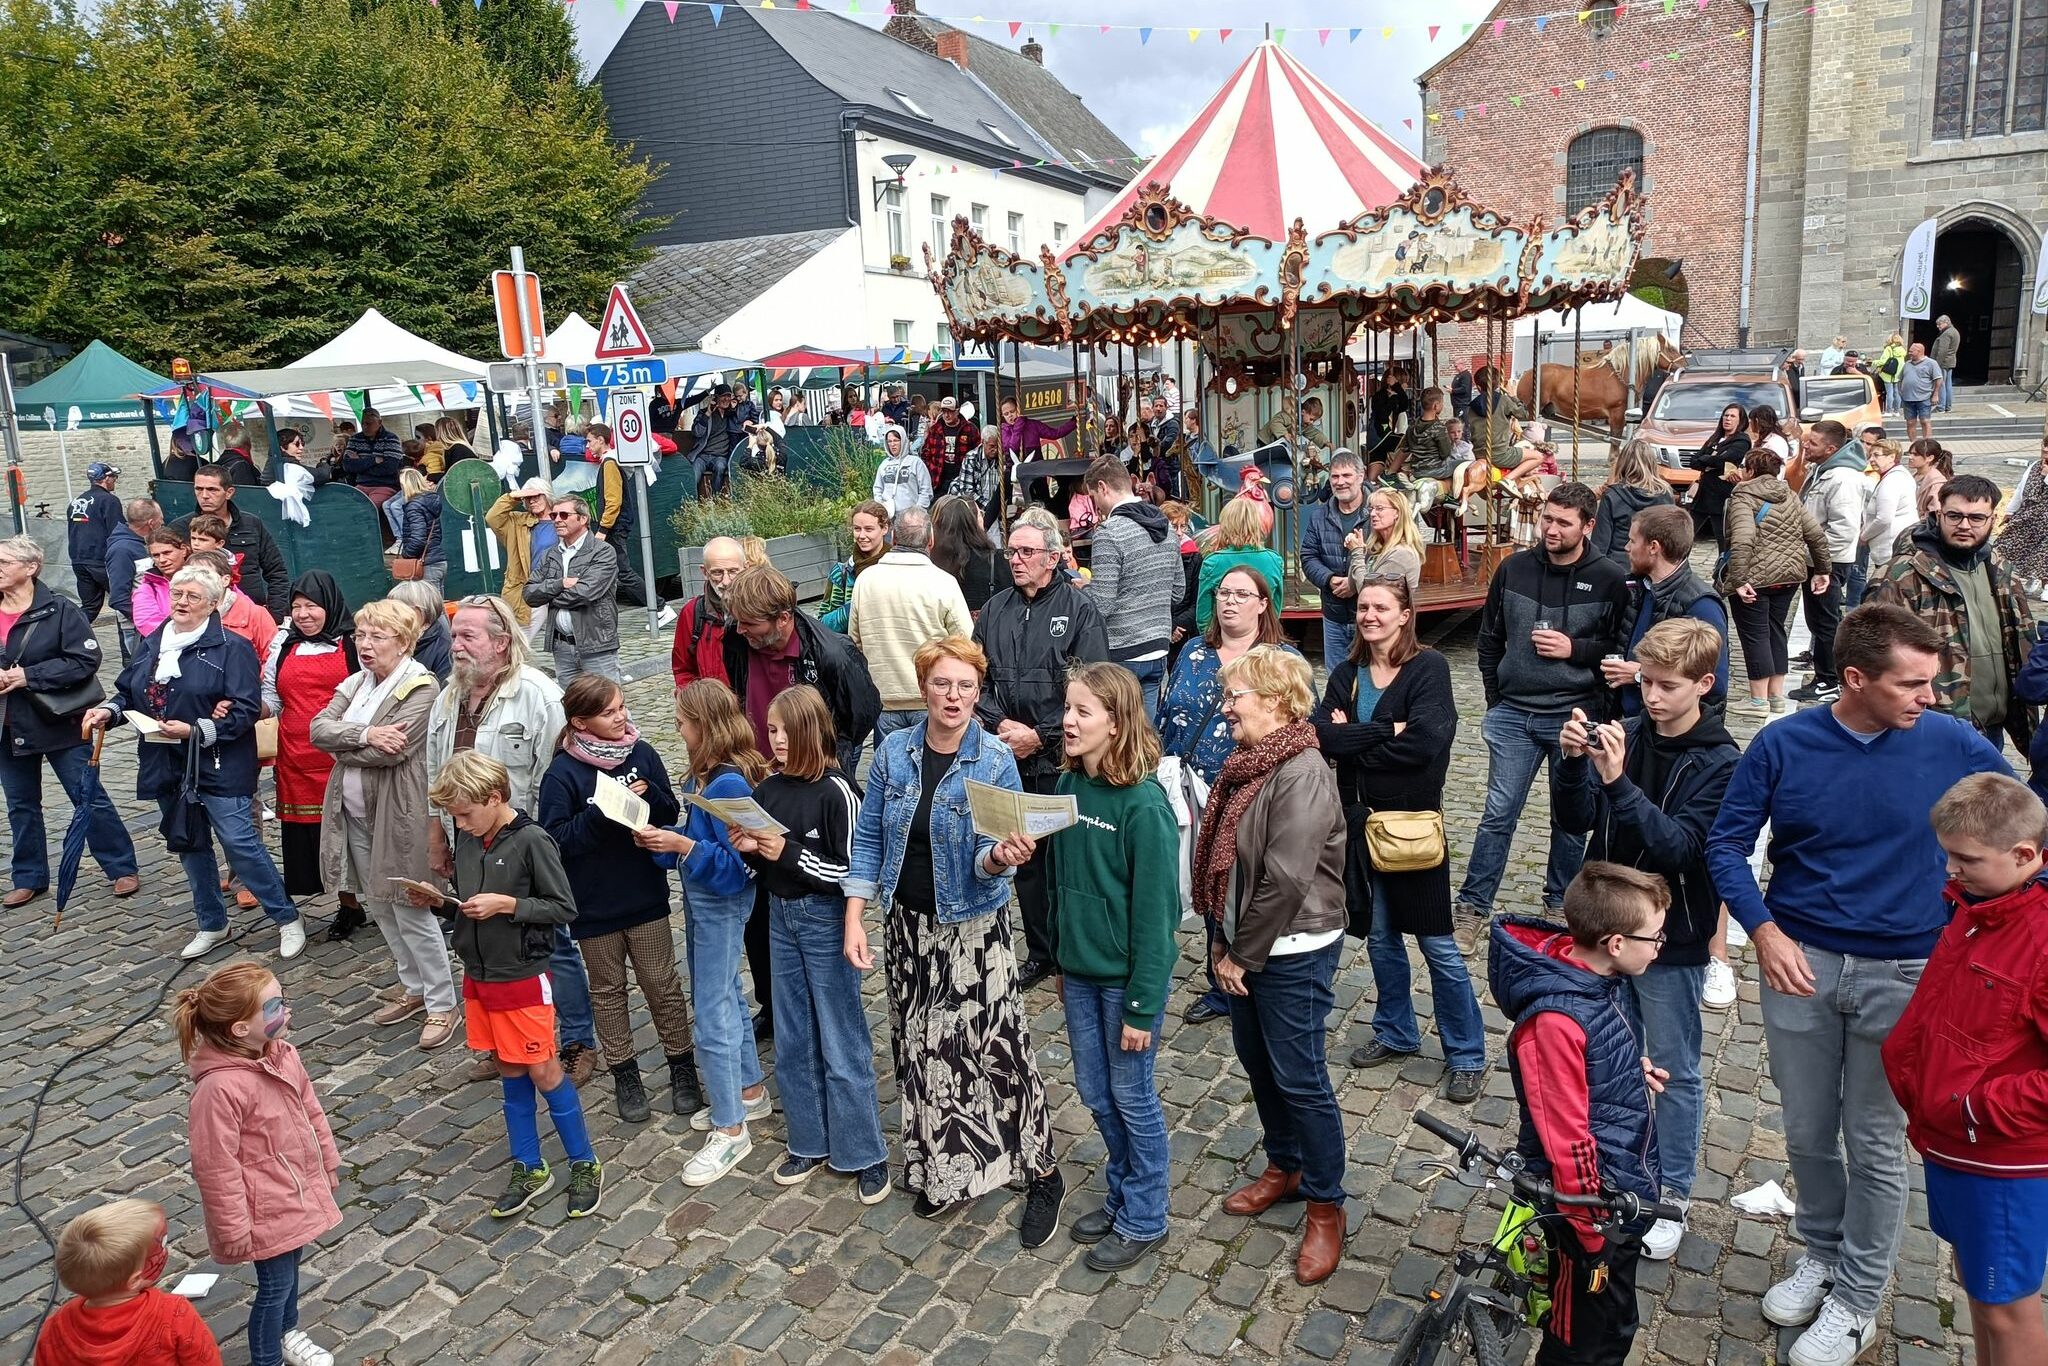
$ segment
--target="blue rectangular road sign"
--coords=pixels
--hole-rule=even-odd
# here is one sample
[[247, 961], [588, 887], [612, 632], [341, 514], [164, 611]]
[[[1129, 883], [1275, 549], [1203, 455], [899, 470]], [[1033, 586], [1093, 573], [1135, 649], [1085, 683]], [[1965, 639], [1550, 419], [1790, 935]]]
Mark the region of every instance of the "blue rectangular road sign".
[[668, 376], [665, 359], [657, 356], [611, 362], [595, 361], [583, 368], [583, 383], [586, 387], [605, 389], [655, 385], [664, 382]]

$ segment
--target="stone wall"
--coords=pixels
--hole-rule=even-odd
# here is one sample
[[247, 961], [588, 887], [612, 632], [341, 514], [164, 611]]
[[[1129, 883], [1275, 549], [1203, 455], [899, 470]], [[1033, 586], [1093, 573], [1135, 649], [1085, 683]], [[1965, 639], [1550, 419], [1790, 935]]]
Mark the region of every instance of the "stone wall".
[[107, 460], [124, 470], [115, 491], [125, 499], [146, 494], [153, 474], [146, 431], [143, 427], [82, 430], [64, 434], [61, 444], [56, 433], [28, 432], [21, 433], [23, 466], [27, 495], [26, 516], [35, 517], [38, 503], [48, 503], [51, 518], [62, 518], [67, 500], [65, 466], [68, 461], [71, 494], [83, 489], [85, 468], [94, 461]]

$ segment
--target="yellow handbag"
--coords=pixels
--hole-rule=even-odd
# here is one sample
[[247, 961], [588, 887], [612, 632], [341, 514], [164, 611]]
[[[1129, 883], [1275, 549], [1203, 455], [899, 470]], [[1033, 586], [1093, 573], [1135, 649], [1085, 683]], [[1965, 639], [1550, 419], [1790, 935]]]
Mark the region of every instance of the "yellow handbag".
[[1398, 873], [1425, 871], [1441, 866], [1447, 855], [1442, 813], [1438, 811], [1375, 811], [1366, 817], [1364, 832], [1371, 864], [1375, 872]]

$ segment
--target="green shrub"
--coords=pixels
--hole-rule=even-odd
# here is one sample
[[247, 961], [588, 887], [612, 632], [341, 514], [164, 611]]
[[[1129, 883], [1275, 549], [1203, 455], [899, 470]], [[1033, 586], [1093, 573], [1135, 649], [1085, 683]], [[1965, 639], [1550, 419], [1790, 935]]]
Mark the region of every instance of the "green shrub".
[[826, 535], [838, 544], [844, 539], [851, 508], [866, 495], [865, 487], [857, 494], [818, 491], [783, 476], [737, 473], [732, 476], [730, 496], [702, 502], [690, 499], [679, 508], [673, 520], [680, 544], [701, 545], [713, 537], [754, 535], [766, 540], [792, 535]]

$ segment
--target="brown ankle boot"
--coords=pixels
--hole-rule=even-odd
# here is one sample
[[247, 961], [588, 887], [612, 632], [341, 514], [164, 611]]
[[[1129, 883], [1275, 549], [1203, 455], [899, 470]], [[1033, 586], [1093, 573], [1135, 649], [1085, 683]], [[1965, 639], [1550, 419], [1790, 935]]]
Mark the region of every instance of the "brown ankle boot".
[[1303, 1285], [1317, 1284], [1330, 1276], [1338, 1266], [1344, 1243], [1346, 1221], [1342, 1202], [1325, 1202], [1309, 1201], [1308, 1205], [1306, 1229], [1297, 1261], [1296, 1278]]
[[1245, 1216], [1256, 1215], [1285, 1200], [1298, 1199], [1301, 1172], [1284, 1172], [1269, 1165], [1259, 1177], [1226, 1198], [1223, 1208], [1226, 1213]]

